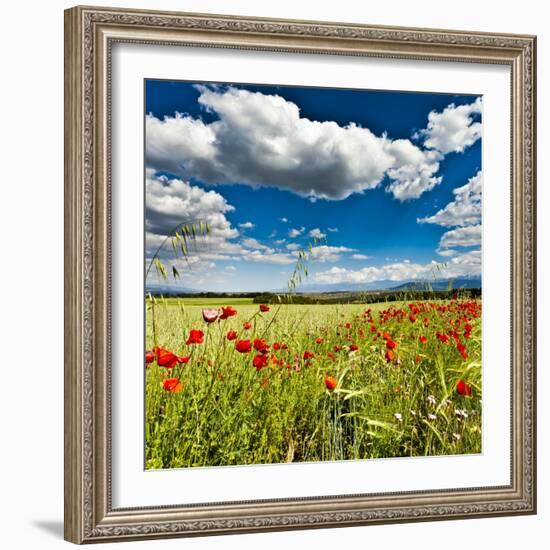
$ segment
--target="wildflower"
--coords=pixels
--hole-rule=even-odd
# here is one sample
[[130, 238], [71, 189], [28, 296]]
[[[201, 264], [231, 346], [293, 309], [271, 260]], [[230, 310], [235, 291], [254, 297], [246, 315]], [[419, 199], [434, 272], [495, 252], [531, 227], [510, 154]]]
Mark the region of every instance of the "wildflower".
[[416, 356], [415, 354], [415, 363], [417, 363], [421, 362], [421, 356], [417, 354]]
[[457, 349], [464, 360], [465, 360], [468, 358], [468, 354], [466, 350], [466, 348], [462, 343], [458, 342], [457, 345]]
[[234, 330], [229, 330], [226, 336], [229, 341], [235, 340], [237, 337], [237, 332]]
[[272, 348], [275, 350], [280, 350], [282, 346], [279, 342], [275, 342], [274, 344], [273, 342]]
[[375, 325], [371, 325], [370, 327], [370, 331], [372, 332], [376, 332], [377, 331], [377, 327]]
[[327, 375], [325, 375], [324, 380], [325, 385], [327, 389], [332, 391], [333, 390], [337, 387], [337, 381], [334, 377]]
[[315, 355], [315, 353], [310, 351], [305, 350], [303, 354], [303, 359], [306, 360], [313, 358]]
[[243, 323], [243, 328], [246, 330], [250, 330], [252, 327], [252, 323], [250, 322], [247, 322]]
[[417, 412], [411, 409], [410, 412], [410, 414], [414, 417], [418, 416], [417, 415]]
[[357, 351], [359, 348], [357, 344], [351, 344], [349, 347], [350, 352]]
[[435, 406], [437, 402], [435, 396], [431, 395], [429, 395], [427, 399], [427, 401], [430, 405]]
[[390, 362], [393, 360], [394, 356], [394, 352], [390, 350], [387, 350], [385, 354], [385, 356], [386, 362]]
[[208, 309], [202, 309], [202, 315], [205, 322], [210, 323], [214, 322], [218, 317], [219, 315], [219, 310], [217, 309], [210, 309], [206, 308]]
[[460, 419], [466, 419], [468, 418], [468, 414], [466, 410], [464, 409], [455, 409], [454, 414]]
[[316, 344], [321, 344], [323, 343], [323, 339], [319, 337], [315, 340]]
[[177, 393], [181, 392], [183, 388], [183, 384], [181, 382], [178, 378], [171, 378], [164, 380], [163, 385], [164, 390], [169, 392], [172, 393]]
[[382, 335], [382, 337], [386, 340], [391, 340], [391, 336], [388, 332], [384, 332]]
[[264, 354], [257, 354], [253, 359], [253, 365], [258, 371], [267, 366], [268, 356]]
[[342, 350], [342, 346], [340, 345], [335, 345], [334, 348], [334, 352], [338, 352]]
[[263, 312], [268, 312], [270, 309], [268, 305], [264, 304], [260, 304], [259, 307], [260, 311]]
[[396, 412], [395, 414], [394, 412], [394, 417], [395, 417], [397, 421], [402, 422], [402, 415], [400, 413]]
[[[174, 368], [178, 362], [187, 362], [185, 361], [180, 361], [180, 358], [176, 355], [168, 350], [163, 348], [157, 347], [154, 350], [156, 355], [157, 363], [160, 366], [170, 369]], [[189, 359], [185, 358], [181, 358], [184, 359]]]
[[457, 381], [456, 388], [458, 394], [464, 396], [470, 396], [472, 393], [472, 389], [470, 385], [466, 382], [461, 379]]
[[419, 337], [419, 339], [420, 343], [425, 344], [427, 343], [427, 337], [422, 335], [422, 336]]
[[398, 344], [394, 341], [390, 339], [389, 338], [386, 342], [386, 347], [388, 350], [392, 350], [396, 349], [397, 345]]
[[448, 343], [448, 342], [450, 338], [447, 334], [437, 332], [436, 335], [439, 340], [443, 343]]
[[243, 353], [247, 353], [251, 351], [252, 347], [250, 340], [240, 340], [236, 342], [235, 348], [238, 352]]
[[235, 309], [231, 306], [226, 306], [228, 307], [222, 307], [222, 312], [220, 316], [219, 315], [219, 319], [226, 319], [233, 316], [237, 315], [237, 310]]
[[416, 321], [416, 317], [415, 315], [411, 313], [409, 316], [409, 318], [410, 322], [414, 323]]
[[460, 441], [461, 439], [461, 435], [458, 433], [453, 433], [452, 436], [455, 441]]
[[145, 363], [148, 364], [152, 363], [155, 359], [155, 354], [154, 352], [149, 350], [150, 351], [146, 351], [145, 356]]
[[429, 413], [427, 416], [429, 420], [433, 420], [432, 421], [437, 419], [437, 416], [435, 414]]
[[350, 329], [351, 327], [351, 323], [347, 322], [345, 325], [345, 327], [346, 329]]
[[203, 331], [194, 329], [192, 329], [188, 338], [186, 342], [187, 345], [194, 344], [202, 344], [203, 342], [204, 335]]
[[267, 353], [270, 347], [267, 343], [265, 339], [261, 339], [255, 338], [253, 344], [254, 349], [263, 354]]

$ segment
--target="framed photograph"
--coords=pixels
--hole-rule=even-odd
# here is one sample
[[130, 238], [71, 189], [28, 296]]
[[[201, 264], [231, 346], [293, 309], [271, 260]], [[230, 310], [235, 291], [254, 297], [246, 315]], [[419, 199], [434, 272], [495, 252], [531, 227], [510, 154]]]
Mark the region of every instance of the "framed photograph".
[[535, 37], [527, 36], [103, 8], [72, 7], [65, 16], [65, 539], [79, 543], [527, 514], [536, 512], [535, 393], [535, 208]]

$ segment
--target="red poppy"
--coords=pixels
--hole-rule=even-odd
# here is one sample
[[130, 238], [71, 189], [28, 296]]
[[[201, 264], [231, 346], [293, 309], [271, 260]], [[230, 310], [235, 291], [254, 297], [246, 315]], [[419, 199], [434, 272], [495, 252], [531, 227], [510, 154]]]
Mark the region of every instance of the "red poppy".
[[275, 350], [280, 350], [282, 346], [279, 342], [275, 342], [274, 344], [273, 342], [272, 348]]
[[352, 344], [349, 346], [349, 350], [352, 351], [357, 351], [359, 348], [357, 344]]
[[202, 309], [202, 315], [205, 322], [210, 323], [214, 322], [217, 319], [219, 315], [219, 311], [218, 309], [206, 308], [207, 309]]
[[376, 332], [377, 330], [377, 329], [375, 325], [371, 325], [370, 327], [370, 331], [372, 332]]
[[409, 320], [414, 323], [416, 321], [416, 317], [415, 315], [411, 313], [409, 316]]
[[351, 323], [347, 322], [345, 325], [345, 328], [350, 329], [351, 327]]
[[178, 362], [178, 356], [168, 350], [164, 349], [165, 348], [156, 347], [155, 350], [157, 362], [158, 365], [169, 369], [174, 368]]
[[421, 357], [420, 355], [416, 355], [415, 358], [415, 362], [418, 363], [421, 361]]
[[251, 340], [240, 340], [236, 342], [235, 348], [238, 352], [243, 353], [248, 353], [252, 349], [252, 345], [250, 341]]
[[181, 392], [183, 388], [183, 384], [181, 382], [178, 378], [170, 378], [165, 380], [164, 379], [163, 386], [164, 390], [173, 393], [177, 393]]
[[443, 343], [448, 343], [448, 342], [450, 338], [447, 334], [437, 332], [436, 335], [439, 340]]
[[465, 360], [468, 358], [468, 354], [466, 348], [462, 343], [458, 342], [457, 345], [457, 349], [464, 360]]
[[456, 388], [458, 394], [464, 396], [470, 396], [472, 393], [472, 389], [470, 385], [463, 380], [461, 379], [457, 381]]
[[259, 307], [260, 311], [263, 312], [268, 312], [270, 309], [268, 305], [264, 304], [260, 304]]
[[388, 332], [384, 332], [382, 335], [382, 337], [386, 340], [391, 340], [391, 336]]
[[315, 353], [310, 351], [305, 350], [303, 355], [303, 359], [306, 360], [313, 358], [315, 355]]
[[388, 339], [386, 343], [386, 346], [388, 350], [392, 350], [396, 349], [397, 345], [398, 344], [394, 341], [390, 339]]
[[394, 352], [390, 350], [387, 350], [385, 354], [385, 358], [387, 362], [391, 362], [393, 360], [394, 356]]
[[202, 344], [203, 342], [204, 335], [203, 331], [194, 329], [192, 329], [186, 342], [187, 345], [194, 344]]
[[252, 327], [252, 323], [248, 322], [244, 322], [246, 323], [243, 323], [243, 328], [246, 330], [250, 330]]
[[342, 350], [342, 346], [340, 345], [335, 345], [334, 348], [334, 352], [338, 352]]
[[186, 364], [189, 362], [190, 358], [190, 356], [178, 356], [177, 358], [179, 363]]
[[323, 343], [323, 339], [319, 337], [320, 338], [318, 338], [315, 340], [316, 344], [321, 344]]
[[233, 316], [237, 315], [237, 310], [235, 309], [231, 306], [226, 306], [228, 307], [222, 307], [222, 312], [219, 318], [222, 319], [226, 319]]
[[257, 354], [253, 359], [253, 365], [258, 371], [262, 368], [267, 366], [268, 356], [263, 354]]
[[254, 349], [263, 354], [267, 353], [270, 347], [267, 343], [265, 339], [255, 339], [253, 343]]
[[325, 375], [324, 380], [325, 385], [327, 389], [331, 391], [335, 389], [337, 386], [337, 381], [334, 377], [327, 375]]
[[152, 363], [155, 359], [155, 354], [154, 352], [149, 350], [150, 351], [146, 351], [145, 356], [145, 363], [148, 364]]
[[419, 337], [419, 341], [423, 344], [426, 344], [427, 342], [427, 337], [422, 335], [422, 336]]

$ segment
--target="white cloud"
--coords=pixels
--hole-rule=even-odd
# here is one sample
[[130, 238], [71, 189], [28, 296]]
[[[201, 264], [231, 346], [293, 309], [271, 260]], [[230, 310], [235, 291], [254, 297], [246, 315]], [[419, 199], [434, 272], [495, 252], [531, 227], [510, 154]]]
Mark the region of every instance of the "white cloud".
[[257, 239], [253, 238], [245, 238], [240, 241], [241, 243], [244, 247], [256, 250], [264, 250], [270, 248], [265, 245], [261, 244]]
[[251, 229], [255, 227], [255, 223], [254, 225], [253, 223], [248, 221], [249, 222], [240, 223], [239, 226], [240, 228], [247, 229]]
[[283, 218], [280, 218], [280, 221], [284, 223], [288, 223], [289, 220], [285, 217], [281, 217]]
[[417, 135], [425, 137], [424, 146], [433, 149], [445, 154], [452, 152], [462, 152], [468, 147], [475, 143], [481, 136], [482, 132], [482, 126], [481, 122], [474, 122], [473, 115], [481, 114], [482, 110], [482, 101], [479, 96], [472, 104], [456, 106], [453, 104], [449, 105], [441, 112], [432, 111], [428, 116], [428, 126]]
[[452, 249], [437, 249], [436, 252], [440, 255], [446, 257], [451, 257], [456, 255], [457, 253], [457, 251]]
[[243, 255], [243, 260], [258, 263], [266, 263], [282, 265], [287, 265], [292, 264], [296, 262], [296, 258], [292, 255], [280, 252], [272, 251], [266, 251], [254, 250]]
[[305, 229], [305, 227], [298, 228], [300, 229], [294, 228], [290, 229], [288, 235], [289, 237], [293, 238], [297, 237], [303, 233]]
[[367, 260], [371, 258], [372, 257], [364, 254], [352, 254], [351, 258], [355, 260]]
[[230, 87], [224, 90], [201, 87], [198, 101], [207, 110], [216, 114], [218, 119], [209, 123], [181, 114], [161, 120], [149, 114], [146, 119], [146, 153], [148, 166], [180, 175], [186, 178], [193, 176], [209, 184], [238, 183], [254, 186], [273, 186], [291, 191], [305, 197], [337, 200], [378, 187], [386, 175], [391, 179], [389, 190], [399, 200], [414, 199], [441, 182], [441, 177], [436, 176], [442, 154], [435, 150], [422, 150], [407, 139], [392, 140], [385, 135], [378, 136], [369, 130], [353, 123], [343, 127], [332, 121], [321, 122], [302, 117], [297, 105], [276, 95], [268, 95]]
[[329, 227], [328, 230], [330, 232], [334, 233], [339, 231], [338, 228], [333, 228]]
[[315, 228], [309, 231], [309, 236], [316, 239], [324, 239], [326, 236], [326, 234], [321, 232], [322, 231], [318, 228]]
[[346, 283], [368, 283], [386, 280], [398, 282], [415, 279], [451, 278], [463, 276], [475, 276], [481, 274], [481, 253], [478, 249], [455, 257], [443, 265], [433, 262], [426, 264], [421, 264], [410, 262], [403, 262], [393, 263], [378, 267], [365, 267], [359, 270], [351, 270], [335, 266], [328, 270], [314, 274], [312, 279], [317, 282], [329, 284]]
[[299, 244], [295, 243], [290, 243], [286, 245], [287, 250], [296, 251], [301, 249], [301, 247]]
[[472, 225], [480, 223], [481, 219], [482, 207], [481, 201], [483, 176], [480, 170], [476, 175], [469, 179], [467, 184], [453, 190], [454, 200], [448, 204], [434, 215], [423, 218], [416, 220], [421, 223], [429, 223], [436, 224], [447, 227]]
[[461, 227], [448, 231], [442, 235], [439, 245], [440, 249], [446, 249], [454, 247], [463, 247], [478, 246], [481, 244], [482, 232], [482, 225], [476, 225], [472, 226]]
[[332, 246], [322, 245], [320, 246], [315, 246], [311, 248], [311, 258], [312, 260], [324, 263], [327, 262], [335, 262], [340, 261], [342, 253], [351, 252], [352, 249], [342, 246]]
[[278, 245], [284, 244], [286, 241], [286, 239], [284, 238], [280, 239], [273, 241]]
[[235, 272], [237, 268], [233, 265], [228, 265], [224, 267], [225, 270], [231, 272]]

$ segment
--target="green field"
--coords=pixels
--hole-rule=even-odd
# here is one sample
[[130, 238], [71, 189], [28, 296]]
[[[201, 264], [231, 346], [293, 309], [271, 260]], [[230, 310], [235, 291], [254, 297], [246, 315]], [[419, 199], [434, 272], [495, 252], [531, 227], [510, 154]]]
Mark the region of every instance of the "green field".
[[[377, 458], [385, 457], [481, 453], [481, 301], [463, 300], [363, 305], [271, 305], [265, 313], [251, 299], [181, 298], [147, 300], [147, 350], [157, 349], [146, 369], [146, 469]], [[238, 314], [208, 323], [203, 319], [202, 308], [217, 308], [233, 305]], [[202, 330], [201, 343], [187, 343], [191, 330]], [[251, 351], [237, 351], [236, 343], [250, 341]], [[234, 341], [227, 338], [231, 330], [237, 333]]]

